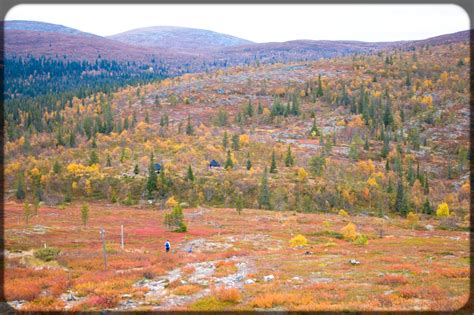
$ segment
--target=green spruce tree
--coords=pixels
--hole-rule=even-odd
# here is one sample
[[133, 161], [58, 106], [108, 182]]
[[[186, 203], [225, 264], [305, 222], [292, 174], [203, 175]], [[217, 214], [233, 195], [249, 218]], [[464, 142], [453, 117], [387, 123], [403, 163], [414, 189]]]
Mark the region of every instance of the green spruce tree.
[[290, 145], [288, 145], [287, 153], [285, 159], [285, 166], [288, 167], [293, 166], [294, 164], [294, 159], [292, 154]]
[[270, 193], [268, 183], [268, 171], [267, 167], [265, 167], [264, 172], [262, 176], [260, 188], [259, 199], [259, 208], [262, 209], [270, 209]]
[[277, 168], [276, 161], [275, 152], [273, 149], [272, 154], [271, 163], [270, 172], [271, 173], [277, 173]]
[[194, 134], [194, 129], [191, 123], [191, 118], [189, 114], [188, 116], [186, 130], [186, 134], [190, 136]]
[[186, 179], [191, 182], [194, 182], [195, 179], [191, 165], [188, 166], [188, 167]]
[[224, 150], [227, 150], [229, 143], [227, 130], [226, 132], [225, 130], [223, 138], [222, 143]]
[[157, 175], [154, 166], [154, 156], [151, 152], [150, 159], [148, 170], [148, 176], [146, 184], [146, 188], [148, 195], [149, 200], [153, 197], [153, 193], [157, 188]]
[[232, 169], [234, 167], [234, 163], [233, 163], [230, 151], [229, 149], [227, 152], [227, 157], [224, 167], [226, 169]]
[[250, 170], [252, 168], [252, 164], [250, 159], [250, 155], [248, 152], [247, 156], [246, 167], [247, 170]]

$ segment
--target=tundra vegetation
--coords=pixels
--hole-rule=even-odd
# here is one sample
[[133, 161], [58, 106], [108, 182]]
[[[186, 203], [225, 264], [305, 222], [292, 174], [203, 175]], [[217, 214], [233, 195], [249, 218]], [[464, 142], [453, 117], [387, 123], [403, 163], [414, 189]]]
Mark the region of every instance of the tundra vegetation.
[[[187, 310], [431, 310], [456, 310], [465, 304], [469, 295], [469, 207], [471, 187], [469, 181], [469, 43], [458, 42], [438, 45], [426, 45], [313, 61], [235, 66], [204, 73], [188, 74], [91, 94], [65, 95], [52, 101], [17, 98], [5, 112], [5, 292], [7, 300], [22, 310]], [[167, 238], [172, 244], [171, 254], [165, 254], [162, 246]], [[105, 229], [105, 247], [99, 235], [99, 228]], [[125, 246], [121, 248], [121, 224], [124, 228]], [[166, 283], [161, 291], [149, 283]], [[217, 160], [222, 167], [210, 167], [210, 160]], [[108, 261], [104, 271], [103, 247]]]

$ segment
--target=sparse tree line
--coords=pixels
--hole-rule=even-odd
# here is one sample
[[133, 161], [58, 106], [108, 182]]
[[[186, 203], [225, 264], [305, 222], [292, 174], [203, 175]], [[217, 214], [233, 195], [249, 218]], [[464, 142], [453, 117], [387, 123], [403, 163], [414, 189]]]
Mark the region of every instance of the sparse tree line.
[[[450, 99], [462, 100], [466, 98], [466, 87], [461, 79], [466, 71], [457, 59], [452, 66], [442, 69], [423, 61], [431, 56], [427, 50], [341, 58], [338, 62], [352, 65], [355, 73], [370, 79], [340, 77], [330, 78], [320, 74], [302, 84], [274, 88], [267, 92], [273, 94], [271, 103], [248, 99], [234, 114], [219, 108], [208, 119], [208, 125], [222, 128], [218, 136], [211, 137], [206, 148], [184, 151], [173, 160], [167, 151], [178, 150], [182, 147], [193, 148], [194, 140], [207, 134], [190, 115], [171, 124], [167, 113], [162, 111], [152, 123], [148, 108], [163, 108], [164, 101], [174, 107], [172, 95], [163, 101], [156, 95], [150, 104], [146, 88], [139, 87], [119, 96], [115, 93], [95, 93], [88, 97], [68, 99], [64, 94], [57, 98], [47, 95], [32, 99], [12, 99], [12, 107], [7, 110], [6, 133], [10, 152], [16, 152], [26, 157], [52, 148], [81, 149], [83, 154], [68, 160], [24, 165], [7, 165], [7, 181], [19, 200], [25, 199], [40, 201], [57, 191], [56, 202], [86, 199], [105, 199], [130, 205], [149, 199], [159, 204], [173, 197], [192, 206], [205, 205], [224, 207], [272, 209], [310, 212], [343, 209], [353, 212], [365, 212], [383, 216], [389, 210], [404, 216], [411, 212], [433, 214], [441, 191], [433, 191], [432, 180], [438, 184], [464, 175], [471, 157], [465, 144], [447, 148], [441, 143], [438, 148], [445, 149], [447, 161], [441, 173], [432, 171], [428, 162], [416, 157], [416, 153], [432, 147], [429, 131], [446, 125], [449, 113], [441, 110]], [[253, 141], [252, 134], [243, 131], [261, 125], [278, 127], [296, 123], [304, 127], [303, 138], [313, 140], [321, 147], [316, 154], [308, 156], [299, 152], [297, 146], [268, 145], [264, 148]], [[343, 113], [344, 118], [335, 122], [330, 131], [324, 128], [322, 105]], [[461, 190], [447, 195], [453, 209], [466, 213], [464, 186]], [[221, 161], [222, 168], [214, 171], [201, 168], [207, 148]], [[333, 151], [336, 146], [347, 147], [348, 164], [334, 158]], [[140, 113], [130, 109], [117, 116], [119, 103], [122, 109], [137, 101], [147, 109]], [[163, 154], [176, 164], [168, 169], [164, 163], [158, 175], [154, 168], [154, 162], [160, 162]], [[155, 137], [168, 143], [166, 149], [155, 149], [148, 143]], [[114, 142], [110, 136], [126, 134]], [[173, 219], [169, 217], [169, 226], [175, 226]], [[133, 175], [121, 176], [131, 170]]]

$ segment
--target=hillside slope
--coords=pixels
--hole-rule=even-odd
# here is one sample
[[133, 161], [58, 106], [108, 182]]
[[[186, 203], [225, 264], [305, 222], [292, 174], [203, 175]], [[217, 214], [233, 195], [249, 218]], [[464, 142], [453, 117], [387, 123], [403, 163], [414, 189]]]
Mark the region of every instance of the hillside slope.
[[253, 42], [233, 36], [207, 30], [172, 26], [156, 26], [131, 30], [126, 32], [110, 36], [108, 38], [122, 42], [135, 45], [152, 47], [167, 48], [178, 51], [195, 52], [204, 52], [221, 48], [249, 44]]
[[369, 42], [338, 40], [334, 41], [330, 40], [297, 40], [281, 42], [258, 43], [224, 48], [215, 53], [214, 57], [218, 59], [228, 59], [231, 63], [258, 60], [261, 62], [285, 62], [299, 60], [316, 60], [322, 58], [329, 58], [357, 53], [371, 53], [382, 50], [399, 48], [408, 49], [425, 45], [435, 45], [464, 42], [469, 40], [469, 30], [460, 32], [438, 36], [421, 40], [409, 41], [381, 42]]
[[49, 23], [35, 21], [23, 20], [15, 20], [11, 21], [4, 21], [4, 29], [10, 31], [10, 30], [33, 31], [49, 32], [56, 33], [81, 35], [90, 36], [98, 36], [90, 33], [83, 32], [79, 30], [61, 25]]

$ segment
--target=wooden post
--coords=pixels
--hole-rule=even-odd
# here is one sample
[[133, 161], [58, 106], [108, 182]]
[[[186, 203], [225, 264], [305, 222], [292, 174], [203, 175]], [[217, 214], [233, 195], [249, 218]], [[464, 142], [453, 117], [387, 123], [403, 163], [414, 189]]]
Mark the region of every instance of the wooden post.
[[121, 226], [121, 248], [123, 251], [124, 247], [124, 229], [122, 224]]
[[104, 266], [105, 269], [107, 269], [107, 259], [106, 252], [105, 235], [105, 230], [102, 228], [101, 227], [100, 234], [102, 239], [103, 247]]

